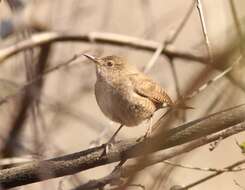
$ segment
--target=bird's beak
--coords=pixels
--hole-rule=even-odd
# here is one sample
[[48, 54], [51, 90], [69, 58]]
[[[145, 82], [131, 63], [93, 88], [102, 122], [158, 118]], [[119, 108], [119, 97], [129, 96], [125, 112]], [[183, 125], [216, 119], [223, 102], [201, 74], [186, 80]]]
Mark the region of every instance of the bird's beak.
[[94, 63], [99, 64], [100, 64], [100, 63], [99, 59], [91, 55], [85, 54], [83, 54], [83, 55], [94, 62]]

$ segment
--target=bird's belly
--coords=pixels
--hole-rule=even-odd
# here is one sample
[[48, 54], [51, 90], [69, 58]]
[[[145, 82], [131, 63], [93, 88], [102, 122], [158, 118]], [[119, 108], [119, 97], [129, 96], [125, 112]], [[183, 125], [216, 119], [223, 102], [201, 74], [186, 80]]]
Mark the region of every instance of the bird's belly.
[[113, 121], [123, 124], [127, 126], [135, 126], [137, 125], [146, 119], [150, 118], [156, 110], [157, 109], [153, 102], [146, 98], [137, 95], [132, 92], [127, 92], [129, 91], [125, 90], [122, 92], [117, 89], [116, 91], [112, 86], [97, 84], [96, 82], [95, 90], [95, 94], [97, 102], [99, 106], [102, 111], [107, 117]]

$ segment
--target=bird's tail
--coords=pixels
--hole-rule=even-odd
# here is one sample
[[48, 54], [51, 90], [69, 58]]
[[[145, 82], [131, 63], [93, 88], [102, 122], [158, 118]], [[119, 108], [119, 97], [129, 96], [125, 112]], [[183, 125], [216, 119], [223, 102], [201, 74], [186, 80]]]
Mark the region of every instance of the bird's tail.
[[182, 100], [183, 101], [178, 101], [171, 103], [173, 104], [169, 106], [176, 109], [181, 109], [185, 110], [190, 109], [196, 109], [194, 107], [186, 105], [184, 101]]
[[178, 109], [185, 109], [183, 110], [190, 109], [196, 109], [194, 107], [186, 105], [184, 102], [180, 102], [182, 103], [178, 103], [174, 106]]

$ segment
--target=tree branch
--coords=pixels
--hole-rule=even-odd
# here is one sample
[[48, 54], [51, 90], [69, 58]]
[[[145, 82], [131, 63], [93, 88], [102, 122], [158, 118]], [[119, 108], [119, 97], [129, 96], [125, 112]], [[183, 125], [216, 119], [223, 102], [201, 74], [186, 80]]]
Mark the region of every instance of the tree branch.
[[[33, 35], [30, 38], [17, 43], [4, 49], [0, 50], [0, 64], [6, 59], [20, 52], [29, 48], [33, 48], [44, 44], [48, 44], [58, 42], [78, 42], [93, 43], [113, 45], [121, 45], [133, 48], [154, 52], [158, 48], [160, 43], [155, 41], [140, 39], [140, 38], [110, 33], [92, 32], [84, 35], [63, 33], [51, 32], [46, 32]], [[162, 54], [172, 57], [179, 58], [196, 61], [205, 62], [207, 57], [198, 56], [191, 53], [184, 52], [170, 49], [163, 49]]]
[[245, 130], [245, 122], [242, 122], [232, 127], [220, 132], [204, 137], [198, 139], [190, 142], [183, 145], [178, 146], [162, 151], [159, 153], [152, 154], [147, 157], [147, 162], [145, 156], [141, 157], [138, 159], [138, 163], [134, 164], [131, 164], [121, 167], [120, 170], [115, 171], [104, 177], [95, 180], [91, 180], [85, 183], [80, 185], [73, 189], [71, 190], [87, 190], [90, 188], [92, 189], [104, 187], [106, 184], [110, 184], [115, 182], [115, 180], [120, 180], [120, 178], [127, 178], [140, 171], [148, 167], [153, 165], [164, 161], [165, 160], [170, 159], [176, 156], [180, 156], [180, 155], [191, 151], [201, 146], [202, 146], [219, 139], [224, 139]]
[[[48, 160], [31, 162], [26, 164], [8, 169], [0, 170], [0, 183], [2, 187], [9, 188], [53, 178], [72, 174], [92, 168], [110, 163], [119, 161], [124, 158], [130, 158], [143, 155], [141, 153], [149, 153], [179, 145], [199, 138], [219, 131], [245, 121], [245, 105], [243, 104], [211, 115], [185, 124], [170, 130], [164, 136], [157, 135], [142, 142], [138, 142], [136, 139], [132, 139], [124, 141], [117, 141], [107, 154], [104, 154], [104, 145], [75, 153]], [[145, 149], [150, 145], [154, 145], [152, 149]]]

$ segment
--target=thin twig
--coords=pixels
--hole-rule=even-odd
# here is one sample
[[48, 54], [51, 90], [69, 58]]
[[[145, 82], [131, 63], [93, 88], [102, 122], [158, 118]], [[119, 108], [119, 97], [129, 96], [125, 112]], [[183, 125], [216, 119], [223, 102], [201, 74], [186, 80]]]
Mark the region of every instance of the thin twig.
[[71, 64], [77, 59], [84, 54], [82, 53], [78, 54], [76, 54], [71, 58], [66, 61], [65, 62], [53, 67], [48, 69], [42, 73], [43, 74], [37, 76], [33, 79], [27, 82], [18, 89], [17, 89], [15, 93], [7, 96], [1, 99], [0, 100], [0, 105], [7, 102], [10, 99], [16, 96], [24, 91], [24, 90], [45, 77], [49, 74]]
[[192, 98], [201, 92], [205, 89], [210, 85], [212, 84], [223, 77], [228, 73], [233, 70], [235, 66], [239, 64], [243, 57], [242, 55], [239, 55], [233, 63], [227, 68], [222, 72], [213, 78], [208, 81], [204, 84], [199, 87], [199, 88], [189, 95], [184, 98], [186, 99], [190, 99]]
[[245, 187], [244, 187], [241, 185], [234, 179], [233, 182], [234, 180], [235, 185], [239, 187], [240, 189], [245, 190]]
[[[176, 39], [182, 30], [189, 18], [193, 10], [195, 3], [193, 2], [185, 15], [178, 26], [176, 28], [174, 31], [170, 31], [169, 36], [168, 34], [167, 39], [163, 42], [165, 43], [159, 43], [158, 47], [157, 47], [155, 52], [150, 60], [145, 67], [143, 71], [146, 73], [150, 72], [149, 71], [153, 66], [156, 61], [163, 51], [164, 50], [166, 50], [168, 45], [172, 44]], [[169, 56], [168, 56], [168, 57], [172, 58]]]
[[154, 53], [150, 60], [147, 64], [143, 70], [143, 72], [148, 73], [155, 63], [160, 55], [164, 48], [163, 44], [160, 43], [158, 47]]
[[193, 1], [190, 6], [186, 13], [181, 21], [179, 25], [174, 32], [173, 31], [165, 41], [166, 45], [171, 44], [176, 40], [182, 30], [189, 19], [194, 9], [195, 2]]
[[213, 60], [213, 55], [211, 46], [208, 36], [207, 31], [206, 24], [203, 11], [202, 4], [201, 0], [196, 0], [197, 6], [198, 11], [201, 23], [203, 35], [204, 35], [206, 46], [208, 53], [208, 55], [210, 63], [213, 63], [214, 59]]
[[163, 160], [163, 163], [178, 167], [188, 169], [200, 171], [209, 172], [239, 172], [245, 170], [245, 167], [234, 168], [228, 169], [230, 168], [220, 168], [222, 169], [216, 168], [211, 168], [199, 167], [183, 164], [174, 163], [170, 161], [165, 160], [164, 162]]
[[[170, 58], [169, 61], [172, 73], [173, 79], [174, 79], [175, 89], [177, 96], [177, 100], [181, 100], [182, 99], [181, 95], [179, 82], [177, 73], [174, 62], [173, 63], [173, 59]], [[175, 114], [181, 114], [181, 118], [184, 123], [186, 120], [186, 110], [177, 110], [179, 111]]]
[[[188, 185], [181, 187], [183, 188], [177, 189], [180, 190], [185, 190], [191, 188], [204, 182], [212, 178], [222, 174], [226, 172], [224, 171], [219, 171], [214, 174], [212, 174], [196, 181], [192, 183], [191, 183]], [[238, 161], [230, 165], [225, 168], [227, 170], [232, 170], [232, 169], [245, 163], [245, 159]]]
[[243, 54], [244, 48], [243, 37], [242, 30], [237, 14], [234, 2], [234, 0], [229, 0], [230, 4], [230, 6], [232, 14], [234, 21], [238, 36], [239, 36], [239, 40], [240, 50], [241, 52], [239, 53]]

